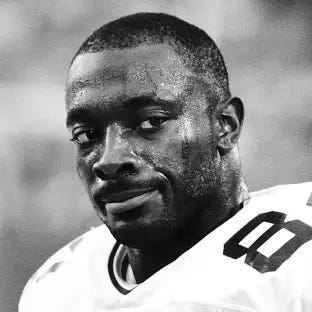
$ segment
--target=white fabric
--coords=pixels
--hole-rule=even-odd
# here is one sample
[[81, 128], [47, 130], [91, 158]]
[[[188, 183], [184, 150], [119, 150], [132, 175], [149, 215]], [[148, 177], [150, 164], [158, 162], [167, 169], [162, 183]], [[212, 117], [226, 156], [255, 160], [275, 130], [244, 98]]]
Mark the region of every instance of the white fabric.
[[[307, 205], [307, 201], [312, 191], [312, 182], [308, 183], [280, 186], [253, 193], [249, 202], [242, 210], [207, 236], [175, 261], [158, 272], [126, 295], [121, 294], [112, 284], [108, 271], [108, 260], [115, 241], [107, 229], [103, 226], [93, 229], [60, 250], [47, 261], [30, 280], [24, 290], [19, 307], [19, 312], [66, 312], [70, 311], [83, 312], [117, 311], [130, 312], [148, 311], [183, 312], [189, 311], [204, 312], [256, 311], [271, 312], [277, 311], [286, 312], [312, 311], [312, 239], [300, 246], [276, 271], [262, 273], [245, 263], [246, 253], [236, 260], [223, 254], [224, 244], [236, 233], [251, 220], [261, 214], [273, 211], [287, 214], [285, 221], [299, 220], [312, 227], [312, 207]], [[257, 250], [263, 250], [263, 254], [268, 257], [296, 235], [284, 228], [271, 237], [266, 243], [261, 245]], [[259, 226], [239, 243], [247, 248], [273, 225], [268, 222], [262, 222]], [[256, 236], [252, 237], [255, 230]]]

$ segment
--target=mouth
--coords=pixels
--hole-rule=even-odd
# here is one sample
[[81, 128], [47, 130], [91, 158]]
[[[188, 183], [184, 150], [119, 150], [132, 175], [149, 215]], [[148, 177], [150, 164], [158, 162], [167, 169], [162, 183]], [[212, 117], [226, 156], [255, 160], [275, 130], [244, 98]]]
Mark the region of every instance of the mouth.
[[150, 189], [144, 189], [127, 191], [113, 194], [111, 194], [102, 200], [105, 204], [105, 208], [108, 213], [116, 214], [131, 210], [143, 205], [147, 201], [158, 194], [157, 190], [148, 188]]

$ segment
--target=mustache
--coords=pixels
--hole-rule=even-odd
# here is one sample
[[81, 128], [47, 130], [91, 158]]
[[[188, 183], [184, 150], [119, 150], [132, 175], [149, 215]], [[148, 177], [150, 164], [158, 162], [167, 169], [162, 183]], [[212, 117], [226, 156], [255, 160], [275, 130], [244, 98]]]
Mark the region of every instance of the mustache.
[[146, 189], [157, 189], [161, 190], [164, 186], [164, 177], [160, 176], [154, 176], [156, 177], [142, 178], [137, 178], [125, 177], [115, 180], [111, 180], [107, 181], [100, 187], [94, 190], [93, 197], [95, 201], [99, 201], [109, 195], [114, 194], [135, 190]]

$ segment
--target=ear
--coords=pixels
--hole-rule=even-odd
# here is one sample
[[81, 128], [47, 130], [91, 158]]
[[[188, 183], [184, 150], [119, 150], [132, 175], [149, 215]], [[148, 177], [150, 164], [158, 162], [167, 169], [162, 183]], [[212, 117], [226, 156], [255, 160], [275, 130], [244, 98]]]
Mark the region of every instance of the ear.
[[218, 149], [221, 155], [225, 154], [234, 148], [239, 138], [243, 123], [244, 117], [244, 107], [242, 102], [239, 98], [235, 97], [230, 99], [226, 104], [221, 107], [217, 115], [217, 119], [219, 127], [218, 136]]

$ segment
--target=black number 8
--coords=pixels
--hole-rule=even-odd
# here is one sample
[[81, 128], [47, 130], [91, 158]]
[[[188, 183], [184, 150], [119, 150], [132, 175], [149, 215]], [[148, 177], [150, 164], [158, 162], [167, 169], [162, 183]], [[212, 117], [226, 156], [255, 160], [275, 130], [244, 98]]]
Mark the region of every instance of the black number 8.
[[[285, 214], [278, 212], [272, 211], [266, 213], [260, 214], [249, 222], [242, 228], [231, 238], [225, 243], [223, 254], [234, 259], [237, 259], [246, 253], [245, 263], [249, 265], [258, 271], [264, 273], [277, 270], [286, 260], [290, 258], [295, 251], [306, 242], [312, 239], [312, 227], [299, 220], [294, 220], [284, 223], [286, 216]], [[256, 250], [267, 241], [271, 237], [281, 229], [285, 229], [296, 235], [288, 241], [269, 257], [267, 257]], [[258, 226], [263, 222], [267, 222], [272, 223], [272, 226], [257, 239], [249, 248], [239, 245], [239, 242]]]

